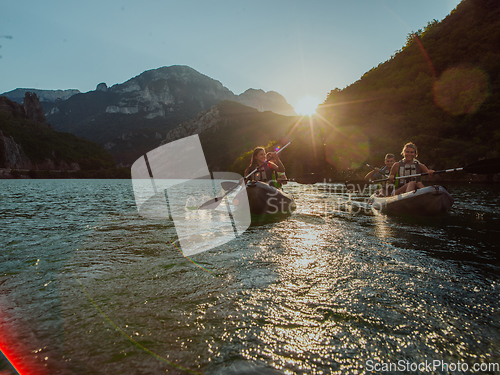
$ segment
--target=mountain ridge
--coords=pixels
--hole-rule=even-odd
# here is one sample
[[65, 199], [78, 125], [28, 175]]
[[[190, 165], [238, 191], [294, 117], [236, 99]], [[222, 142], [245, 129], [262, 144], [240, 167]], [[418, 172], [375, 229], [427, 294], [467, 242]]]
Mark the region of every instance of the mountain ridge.
[[[239, 100], [237, 96], [219, 82], [187, 66], [175, 65], [146, 71], [122, 83], [109, 87], [104, 83], [97, 84], [96, 90], [74, 95], [67, 99], [56, 102], [42, 102], [47, 120], [56, 130], [68, 132], [98, 143], [105, 147], [113, 156], [119, 166], [129, 166], [140, 156], [158, 146], [168, 131], [193, 118], [200, 113], [209, 109], [223, 100]], [[294, 113], [293, 109], [282, 96], [277, 93], [251, 89], [242, 96], [243, 101], [251, 101], [265, 110], [276, 108]]]

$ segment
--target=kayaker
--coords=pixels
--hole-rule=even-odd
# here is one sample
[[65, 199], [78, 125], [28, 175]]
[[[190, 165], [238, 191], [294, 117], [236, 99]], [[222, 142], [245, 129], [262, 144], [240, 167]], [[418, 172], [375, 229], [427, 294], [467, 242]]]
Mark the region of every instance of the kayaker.
[[368, 181], [373, 180], [380, 179], [385, 177], [389, 174], [393, 164], [395, 163], [395, 158], [394, 154], [391, 153], [387, 153], [384, 160], [385, 165], [383, 167], [379, 168], [375, 168], [364, 177], [364, 179]]
[[396, 188], [394, 195], [398, 195], [407, 192], [413, 191], [425, 187], [421, 181], [421, 177], [415, 177], [404, 179], [394, 179], [398, 176], [399, 177], [413, 175], [423, 173], [428, 173], [429, 177], [432, 177], [434, 170], [428, 168], [417, 160], [415, 159], [418, 155], [417, 147], [411, 142], [405, 144], [401, 153], [404, 157], [400, 162], [394, 163], [391, 169], [389, 180]]
[[[385, 165], [380, 168], [376, 168], [365, 176], [364, 179], [368, 181], [380, 179], [384, 178], [388, 176], [395, 161], [395, 156], [391, 153], [387, 153], [384, 160]], [[379, 196], [388, 196], [392, 194], [394, 187], [392, 184], [388, 184], [385, 180], [379, 184]]]
[[[245, 176], [246, 176], [258, 167], [258, 170], [250, 176], [247, 180], [261, 181], [265, 182], [273, 180], [273, 172], [278, 172], [285, 173], [285, 168], [283, 164], [279, 158], [279, 156], [276, 152], [272, 152], [267, 154], [263, 147], [256, 147], [253, 152], [251, 161], [250, 165], [246, 168], [245, 172]], [[267, 157], [271, 160], [266, 160]]]

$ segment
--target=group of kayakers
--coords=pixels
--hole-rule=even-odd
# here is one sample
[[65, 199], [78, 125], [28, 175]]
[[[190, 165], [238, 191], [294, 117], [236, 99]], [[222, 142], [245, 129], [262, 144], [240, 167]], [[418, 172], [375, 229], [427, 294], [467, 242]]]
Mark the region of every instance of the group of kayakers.
[[[396, 163], [395, 156], [389, 153], [385, 157], [385, 166], [381, 168], [376, 168], [365, 176], [365, 179], [370, 181], [375, 179], [388, 178], [387, 183], [383, 184], [379, 194], [384, 195], [398, 195], [403, 193], [417, 190], [424, 187], [420, 177], [414, 175], [424, 173], [428, 173], [429, 177], [432, 177], [434, 170], [428, 168], [417, 160], [418, 153], [416, 145], [410, 142], [405, 144], [401, 153], [403, 159]], [[415, 177], [401, 178], [405, 176], [413, 176]]]
[[[365, 180], [370, 181], [387, 178], [387, 180], [382, 182], [380, 195], [398, 195], [407, 192], [413, 191], [424, 187], [421, 176], [413, 176], [423, 173], [427, 173], [431, 178], [435, 170], [428, 168], [417, 160], [418, 153], [416, 144], [409, 142], [405, 144], [401, 153], [403, 159], [397, 162], [394, 154], [388, 153], [385, 157], [385, 165], [380, 168], [376, 168], [365, 176]], [[248, 181], [261, 181], [268, 182], [278, 188], [285, 184], [287, 180], [285, 173], [285, 167], [281, 161], [277, 152], [268, 152], [262, 147], [256, 147], [253, 152], [250, 165], [245, 169], [245, 176]], [[253, 170], [257, 170], [254, 174], [249, 175]], [[414, 177], [402, 178], [405, 176], [412, 176]]]

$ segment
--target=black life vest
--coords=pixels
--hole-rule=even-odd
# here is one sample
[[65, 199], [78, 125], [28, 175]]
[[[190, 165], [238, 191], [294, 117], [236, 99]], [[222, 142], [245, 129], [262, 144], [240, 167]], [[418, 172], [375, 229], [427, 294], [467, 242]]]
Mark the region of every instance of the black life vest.
[[384, 167], [380, 167], [379, 172], [375, 172], [373, 176], [373, 179], [378, 179], [382, 178], [387, 177], [390, 171], [387, 167], [388, 166], [382, 166]]
[[273, 171], [270, 167], [269, 162], [265, 162], [264, 164], [258, 167], [257, 171], [250, 176], [249, 180], [267, 182], [273, 180]]

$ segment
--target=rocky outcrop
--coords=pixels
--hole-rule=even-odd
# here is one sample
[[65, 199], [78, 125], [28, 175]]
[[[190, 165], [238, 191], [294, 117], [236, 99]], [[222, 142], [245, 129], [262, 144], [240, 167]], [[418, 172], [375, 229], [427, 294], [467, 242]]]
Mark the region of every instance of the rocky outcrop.
[[21, 146], [16, 143], [12, 137], [6, 137], [0, 130], [0, 161], [3, 161], [3, 168], [22, 169], [32, 169], [32, 164], [31, 160], [27, 157], [23, 150]]
[[111, 113], [126, 113], [131, 114], [143, 111], [145, 117], [150, 119], [156, 117], [166, 117], [170, 112], [183, 111], [189, 107], [198, 110], [194, 114], [207, 109], [225, 99], [234, 99], [235, 95], [218, 81], [206, 76], [187, 66], [171, 66], [148, 71], [121, 84], [112, 86], [109, 90], [114, 93], [120, 94], [120, 101], [115, 105], [107, 107], [106, 112]]
[[3, 112], [8, 113], [14, 116], [14, 117], [18, 117], [20, 116], [25, 117], [25, 112], [24, 107], [20, 104], [16, 102], [12, 101], [7, 98], [1, 95], [0, 100], [0, 112]]
[[99, 84], [96, 87], [96, 91], [100, 91], [105, 92], [108, 90], [108, 87], [106, 83], [103, 82]]
[[25, 97], [23, 103], [23, 107], [26, 115], [28, 119], [37, 124], [42, 124], [46, 125], [47, 121], [41, 104], [38, 97], [35, 93], [26, 92]]
[[76, 163], [69, 163], [65, 161], [57, 161], [57, 163], [53, 160], [48, 158], [43, 161], [32, 162], [23, 150], [22, 146], [15, 142], [12, 136], [5, 136], [1, 130], [0, 132], [0, 168], [10, 169], [29, 170], [80, 170], [80, 166]]

